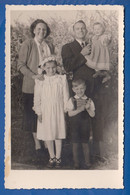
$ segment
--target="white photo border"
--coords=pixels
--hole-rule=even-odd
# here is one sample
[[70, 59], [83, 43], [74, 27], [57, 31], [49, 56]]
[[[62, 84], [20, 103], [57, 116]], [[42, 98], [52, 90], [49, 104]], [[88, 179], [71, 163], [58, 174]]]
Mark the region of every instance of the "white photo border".
[[[123, 160], [124, 150], [123, 141], [124, 137], [123, 132], [124, 128], [123, 124], [124, 116], [124, 106], [123, 102], [124, 86], [124, 82], [123, 84], [124, 78], [123, 72], [124, 60], [123, 58], [124, 54], [124, 37], [123, 39], [124, 31], [124, 10], [123, 6], [113, 5], [115, 6], [105, 5], [75, 5], [77, 6], [71, 5], [58, 5], [54, 6], [48, 5], [30, 5], [26, 6], [22, 5], [6, 5], [6, 36], [5, 41], [6, 45], [5, 52], [6, 55], [5, 60], [6, 67], [5, 68], [6, 95], [5, 96], [5, 115], [6, 113], [5, 122], [5, 188], [12, 189], [22, 189], [20, 188], [29, 189], [33, 188], [38, 189], [44, 189], [42, 188], [50, 189], [54, 189], [71, 188], [75, 189], [88, 188], [101, 188], [120, 189], [124, 188], [123, 183]], [[11, 170], [11, 100], [11, 70], [10, 47], [10, 11], [21, 10], [60, 10], [117, 10], [119, 13], [119, 35], [118, 39], [119, 45], [118, 59], [119, 57], [118, 73], [119, 75], [118, 86], [118, 141], [119, 139], [118, 146], [118, 170]]]

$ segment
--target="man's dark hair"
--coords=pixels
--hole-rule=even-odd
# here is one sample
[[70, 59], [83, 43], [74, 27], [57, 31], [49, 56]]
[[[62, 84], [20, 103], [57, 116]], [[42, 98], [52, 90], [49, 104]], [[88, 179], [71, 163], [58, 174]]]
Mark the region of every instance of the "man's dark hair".
[[81, 23], [85, 25], [86, 28], [86, 25], [84, 21], [83, 20], [79, 20], [76, 22], [75, 23], [73, 26], [73, 30], [74, 28], [77, 23]]
[[37, 24], [42, 23], [46, 25], [47, 29], [47, 33], [45, 37], [46, 38], [50, 33], [51, 32], [49, 27], [47, 23], [43, 20], [42, 19], [38, 19], [36, 20], [32, 23], [30, 27], [30, 32], [31, 32], [33, 39], [35, 37], [34, 30]]

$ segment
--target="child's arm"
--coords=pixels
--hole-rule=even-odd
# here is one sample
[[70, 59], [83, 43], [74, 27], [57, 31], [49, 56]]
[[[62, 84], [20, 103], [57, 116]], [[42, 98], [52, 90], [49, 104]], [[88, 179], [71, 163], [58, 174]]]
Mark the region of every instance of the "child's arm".
[[111, 40], [111, 35], [109, 34], [106, 34], [102, 35], [100, 40], [101, 40], [102, 45], [107, 46], [110, 44]]
[[42, 121], [42, 115], [38, 115], [38, 119], [41, 124]]
[[64, 111], [67, 112], [67, 106], [69, 98], [69, 89], [67, 80], [66, 75], [64, 75], [62, 76], [63, 80], [63, 95], [64, 107]]
[[[41, 81], [37, 80], [35, 80], [34, 95], [34, 104], [33, 109], [38, 116], [40, 116], [42, 115], [41, 106], [41, 83], [42, 85]], [[37, 117], [39, 118], [41, 117]]]
[[76, 115], [85, 110], [85, 105], [79, 106], [78, 109], [75, 109], [74, 102], [73, 103], [73, 98], [72, 99], [71, 97], [67, 103], [67, 110], [66, 108], [67, 111], [69, 116], [71, 117]]
[[71, 117], [76, 115], [85, 110], [85, 106], [82, 106], [78, 108], [78, 109], [70, 111], [68, 111], [68, 115]]
[[94, 103], [90, 98], [87, 102], [85, 107], [90, 116], [93, 117], [95, 116], [95, 107]]

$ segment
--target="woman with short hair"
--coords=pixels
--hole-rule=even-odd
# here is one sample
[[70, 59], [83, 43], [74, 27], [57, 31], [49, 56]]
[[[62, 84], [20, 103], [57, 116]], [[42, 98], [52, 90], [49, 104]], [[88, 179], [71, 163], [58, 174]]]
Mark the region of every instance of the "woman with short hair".
[[38, 69], [38, 67], [41, 61], [46, 57], [54, 53], [54, 49], [53, 45], [46, 40], [50, 33], [50, 29], [48, 25], [45, 21], [41, 19], [37, 19], [32, 23], [30, 27], [30, 31], [32, 35], [31, 39], [24, 40], [26, 41], [22, 44], [19, 54], [18, 65], [18, 69], [23, 75], [23, 82], [22, 86], [23, 98], [24, 107], [23, 118], [23, 130], [32, 132], [35, 145], [35, 149], [36, 151], [40, 149], [41, 147], [40, 143], [37, 139], [36, 135], [37, 123], [37, 117], [33, 110], [32, 109], [33, 105], [34, 89], [35, 78], [36, 79], [42, 80], [42, 74], [39, 74]]

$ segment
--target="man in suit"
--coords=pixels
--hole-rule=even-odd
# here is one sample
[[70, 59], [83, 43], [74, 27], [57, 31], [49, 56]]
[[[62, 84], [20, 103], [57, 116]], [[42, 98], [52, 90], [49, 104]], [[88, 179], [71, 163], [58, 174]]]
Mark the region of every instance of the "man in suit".
[[[67, 44], [62, 47], [62, 51], [61, 53], [63, 61], [63, 65], [67, 73], [73, 73], [73, 77], [76, 78], [81, 78], [87, 81], [89, 87], [90, 88], [85, 91], [89, 92], [86, 94], [89, 96], [93, 93], [94, 81], [93, 75], [95, 72], [95, 71], [87, 66], [87, 61], [85, 57], [85, 56], [90, 54], [91, 50], [91, 46], [86, 41], [86, 37], [87, 31], [85, 23], [81, 20], [79, 20], [79, 21], [75, 23], [73, 27], [74, 35], [75, 38], [73, 42]], [[71, 88], [71, 82], [69, 82], [70, 88]], [[71, 89], [69, 90], [71, 91]]]
[[[95, 70], [88, 67], [87, 65], [87, 61], [85, 57], [85, 56], [90, 54], [91, 52], [91, 46], [86, 41], [87, 29], [85, 24], [81, 19], [74, 24], [73, 29], [74, 37], [74, 41], [66, 44], [62, 47], [62, 52], [61, 52], [63, 63], [63, 65], [65, 69], [68, 74], [70, 73], [73, 74], [73, 78], [80, 78], [85, 80], [88, 87], [86, 91], [86, 95], [89, 97], [92, 97], [92, 99], [95, 99], [96, 89], [97, 88], [97, 90], [99, 86], [97, 84], [97, 80], [96, 83], [93, 76], [95, 74]], [[100, 152], [99, 143], [102, 136], [102, 130], [100, 129], [97, 130], [96, 125], [97, 125], [97, 121], [95, 118], [93, 121], [93, 134], [94, 144], [93, 149], [94, 147], [93, 155], [98, 156], [100, 156]], [[73, 93], [72, 91], [71, 80], [69, 80], [70, 95], [74, 94]], [[95, 87], [96, 85], [98, 86], [96, 87]]]

